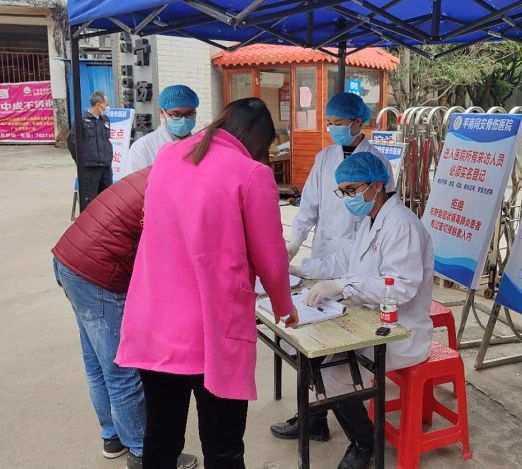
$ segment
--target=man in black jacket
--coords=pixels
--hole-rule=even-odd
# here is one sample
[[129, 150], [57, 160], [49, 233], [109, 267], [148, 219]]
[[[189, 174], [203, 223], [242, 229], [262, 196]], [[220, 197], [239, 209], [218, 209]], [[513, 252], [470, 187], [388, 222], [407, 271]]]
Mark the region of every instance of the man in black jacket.
[[[110, 121], [106, 114], [109, 108], [109, 101], [107, 95], [100, 91], [95, 91], [90, 98], [91, 109], [82, 114], [83, 143], [82, 148], [82, 153], [85, 169], [85, 185], [82, 195], [84, 199], [85, 207], [89, 203], [100, 193], [112, 184], [112, 166], [113, 152], [112, 145], [110, 141]], [[68, 148], [74, 160], [76, 161], [76, 144], [75, 129], [74, 125], [67, 139]]]

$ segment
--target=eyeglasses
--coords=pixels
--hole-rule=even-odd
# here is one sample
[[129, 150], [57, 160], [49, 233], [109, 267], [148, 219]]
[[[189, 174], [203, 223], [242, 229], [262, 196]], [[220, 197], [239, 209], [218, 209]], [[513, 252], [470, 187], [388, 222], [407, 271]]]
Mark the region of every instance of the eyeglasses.
[[340, 198], [343, 198], [347, 196], [350, 197], [354, 197], [357, 193], [357, 189], [365, 185], [367, 185], [367, 183], [363, 183], [355, 187], [350, 187], [344, 190], [339, 188], [334, 190], [335, 195]]
[[327, 123], [327, 127], [332, 127], [332, 126], [336, 127], [343, 126], [351, 126], [353, 122], [352, 120], [348, 119], [344, 119], [333, 122], [329, 122]]
[[171, 113], [169, 113], [164, 110], [163, 111], [164, 115], [165, 115], [169, 118], [175, 120], [179, 120], [183, 118], [192, 119], [190, 118], [195, 118], [197, 114], [197, 110], [191, 110], [186, 112], [182, 112], [174, 111]]

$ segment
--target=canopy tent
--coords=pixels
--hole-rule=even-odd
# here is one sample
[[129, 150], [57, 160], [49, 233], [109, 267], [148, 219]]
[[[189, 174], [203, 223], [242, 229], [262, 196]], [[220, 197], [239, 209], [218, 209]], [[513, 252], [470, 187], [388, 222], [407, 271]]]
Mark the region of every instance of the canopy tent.
[[[317, 49], [338, 58], [340, 91], [344, 85], [346, 48], [351, 47], [350, 54], [370, 46], [404, 46], [428, 58], [437, 58], [419, 46], [433, 44], [456, 44], [443, 54], [477, 43], [492, 40], [504, 40], [522, 41], [522, 0], [290, 0], [127, 0], [123, 1], [105, 0], [68, 0], [68, 9], [71, 28], [71, 42], [78, 173], [81, 211], [86, 205], [82, 195], [84, 184], [84, 167], [82, 155], [79, 49], [79, 38], [122, 32], [137, 35], [165, 34], [199, 39], [222, 49], [233, 50], [250, 43], [265, 43], [288, 44]], [[235, 45], [228, 47], [216, 41], [233, 41]], [[326, 47], [334, 45], [338, 48], [336, 53]]]
[[68, 0], [70, 24], [78, 28], [77, 37], [88, 28], [95, 28], [101, 31], [85, 35], [124, 31], [138, 35], [164, 34], [196, 38], [226, 48], [215, 41], [233, 41], [243, 45], [250, 43], [270, 43], [289, 44], [313, 48], [322, 48], [346, 40], [348, 47], [357, 49], [369, 46], [406, 46], [427, 57], [433, 58], [430, 54], [415, 46], [432, 44], [459, 43], [460, 47], [484, 41], [499, 39], [522, 41], [522, 1], [500, 0], [356, 0], [349, 1], [329, 0], [230, 0], [226, 1], [190, 0], [127, 0], [121, 3], [110, 0]]

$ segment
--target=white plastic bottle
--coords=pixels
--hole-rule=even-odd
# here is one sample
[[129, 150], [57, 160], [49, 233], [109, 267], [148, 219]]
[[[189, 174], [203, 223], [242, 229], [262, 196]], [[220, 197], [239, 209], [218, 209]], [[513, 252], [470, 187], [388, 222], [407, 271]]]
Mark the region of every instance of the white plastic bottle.
[[379, 311], [380, 311], [380, 319], [381, 325], [390, 328], [396, 327], [398, 323], [398, 301], [394, 298], [392, 288], [394, 284], [394, 278], [384, 278], [386, 288], [385, 297], [381, 300]]

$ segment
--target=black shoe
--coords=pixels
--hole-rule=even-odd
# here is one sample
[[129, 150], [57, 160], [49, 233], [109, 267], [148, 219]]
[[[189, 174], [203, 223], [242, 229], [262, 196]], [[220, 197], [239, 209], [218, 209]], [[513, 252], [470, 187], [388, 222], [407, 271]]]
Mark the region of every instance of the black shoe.
[[142, 461], [142, 457], [140, 457], [135, 455], [131, 452], [129, 452], [127, 458], [127, 462], [126, 469], [142, 469], [143, 465]]
[[369, 465], [372, 459], [373, 453], [373, 447], [363, 446], [354, 441], [350, 445], [347, 450], [343, 458], [336, 469], [366, 469]]
[[[296, 413], [294, 417], [285, 422], [272, 425], [270, 428], [273, 435], [278, 438], [283, 439], [298, 439], [298, 417]], [[309, 439], [317, 441], [328, 441], [330, 438], [330, 432], [328, 426], [327, 419], [321, 416], [320, 418], [312, 416], [309, 421]]]
[[128, 448], [124, 446], [118, 438], [112, 439], [104, 439], [103, 452], [103, 456], [108, 459], [113, 459], [118, 457], [128, 452]]
[[191, 469], [195, 468], [198, 464], [196, 456], [189, 454], [182, 453], [178, 458], [177, 461], [177, 469]]

